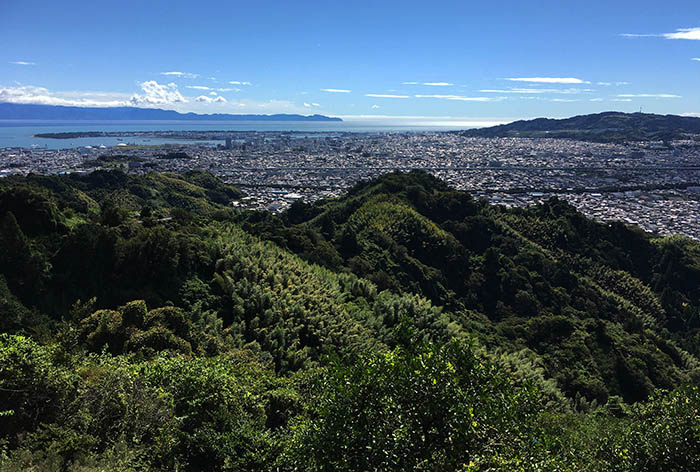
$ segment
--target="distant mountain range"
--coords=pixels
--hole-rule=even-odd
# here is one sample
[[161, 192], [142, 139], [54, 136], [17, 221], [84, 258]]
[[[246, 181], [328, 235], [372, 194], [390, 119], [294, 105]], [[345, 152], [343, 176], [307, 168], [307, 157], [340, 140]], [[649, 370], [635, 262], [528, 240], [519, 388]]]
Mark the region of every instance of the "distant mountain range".
[[482, 137], [536, 137], [565, 138], [588, 141], [601, 142], [610, 142], [656, 140], [669, 141], [675, 139], [680, 139], [689, 134], [700, 134], [700, 118], [671, 115], [664, 115], [637, 113], [606, 112], [597, 114], [583, 115], [565, 119], [554, 119], [540, 118], [532, 120], [523, 120], [503, 125], [486, 128], [468, 130], [459, 132], [465, 136]]
[[341, 122], [340, 118], [321, 115], [277, 114], [268, 115], [254, 114], [209, 114], [181, 113], [171, 110], [130, 107], [76, 107], [7, 103], [0, 103], [0, 120], [61, 120], [65, 121], [80, 120], [106, 121], [125, 120], [143, 121], [147, 120], [168, 121], [315, 121]]

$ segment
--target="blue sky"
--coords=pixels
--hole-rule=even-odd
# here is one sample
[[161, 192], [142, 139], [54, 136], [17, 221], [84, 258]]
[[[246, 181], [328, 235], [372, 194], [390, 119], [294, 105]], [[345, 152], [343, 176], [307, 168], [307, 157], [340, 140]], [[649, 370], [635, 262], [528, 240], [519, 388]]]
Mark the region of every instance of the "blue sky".
[[1, 0], [0, 15], [0, 101], [95, 106], [135, 105], [209, 113], [320, 113], [342, 117], [387, 116], [433, 117], [490, 122], [542, 116], [559, 117], [610, 110], [700, 115], [700, 1], [602, 1], [476, 2], [374, 1], [370, 2], [302, 1], [137, 2]]

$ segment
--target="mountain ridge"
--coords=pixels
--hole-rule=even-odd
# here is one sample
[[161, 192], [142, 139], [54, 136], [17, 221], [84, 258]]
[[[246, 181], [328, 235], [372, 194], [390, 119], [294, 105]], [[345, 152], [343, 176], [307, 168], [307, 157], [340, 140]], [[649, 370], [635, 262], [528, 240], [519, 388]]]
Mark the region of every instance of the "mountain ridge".
[[76, 107], [30, 104], [20, 104], [5, 102], [0, 104], [0, 120], [77, 120], [95, 120], [118, 121], [124, 120], [145, 121], [153, 120], [166, 121], [289, 121], [342, 122], [341, 118], [315, 114], [311, 115], [289, 114], [227, 114], [217, 113], [213, 114], [181, 113], [173, 110], [169, 110], [133, 107]]
[[660, 238], [620, 223], [591, 221], [563, 200], [553, 199], [532, 207], [508, 209], [477, 200], [424, 172], [392, 173], [356, 185], [343, 196], [307, 204], [298, 201], [284, 214], [236, 210], [229, 204], [244, 194], [208, 172], [128, 174], [114, 170], [85, 174], [8, 176], [0, 180], [0, 291], [0, 416], [12, 419], [0, 422], [0, 470], [132, 470], [239, 471], [418, 470], [431, 463], [431, 470], [590, 471], [646, 472], [653, 470], [697, 471], [700, 464], [700, 242], [677, 236]]
[[535, 138], [539, 137], [564, 138], [598, 142], [611, 142], [657, 140], [666, 141], [683, 138], [688, 134], [700, 134], [700, 118], [696, 117], [608, 111], [595, 114], [582, 115], [561, 119], [539, 118], [528, 120], [520, 120], [507, 124], [484, 128], [461, 131], [463, 136], [484, 137], [514, 137]]

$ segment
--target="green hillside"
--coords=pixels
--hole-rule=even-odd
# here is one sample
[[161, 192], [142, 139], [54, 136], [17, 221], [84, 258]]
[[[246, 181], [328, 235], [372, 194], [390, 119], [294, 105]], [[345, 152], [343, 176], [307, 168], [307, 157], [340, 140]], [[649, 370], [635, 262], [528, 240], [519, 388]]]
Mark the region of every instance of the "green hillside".
[[234, 211], [228, 203], [243, 194], [207, 173], [196, 171], [181, 174], [152, 174], [134, 177], [115, 171], [83, 175], [11, 177], [0, 182], [0, 347], [0, 470], [697, 470], [700, 461], [700, 243], [683, 237], [658, 238], [618, 223], [596, 224], [559, 199], [525, 209], [504, 209], [473, 198], [424, 173], [392, 174], [354, 186], [344, 197], [310, 204], [297, 202], [284, 214]]
[[671, 115], [663, 115], [640, 113], [605, 112], [596, 114], [582, 115], [564, 119], [555, 119], [539, 118], [531, 120], [520, 120], [508, 124], [485, 128], [475, 129], [459, 132], [466, 136], [485, 137], [563, 138], [597, 142], [652, 141], [670, 141], [700, 134], [700, 118]]

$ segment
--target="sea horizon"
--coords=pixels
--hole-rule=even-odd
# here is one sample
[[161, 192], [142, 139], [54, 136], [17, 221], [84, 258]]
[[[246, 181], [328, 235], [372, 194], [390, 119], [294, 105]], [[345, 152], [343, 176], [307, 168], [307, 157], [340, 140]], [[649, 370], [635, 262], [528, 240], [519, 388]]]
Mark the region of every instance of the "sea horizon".
[[40, 133], [84, 132], [191, 131], [249, 131], [307, 132], [311, 133], [322, 132], [355, 132], [362, 133], [454, 131], [501, 124], [506, 121], [451, 118], [447, 117], [343, 117], [343, 122], [251, 121], [197, 121], [179, 120], [175, 121], [129, 120], [100, 121], [83, 120], [0, 120], [0, 148], [66, 149], [89, 146], [104, 146], [111, 147], [124, 142], [153, 145], [168, 144], [191, 144], [216, 145], [221, 141], [210, 141], [140, 137], [100, 137], [60, 139], [34, 137]]

